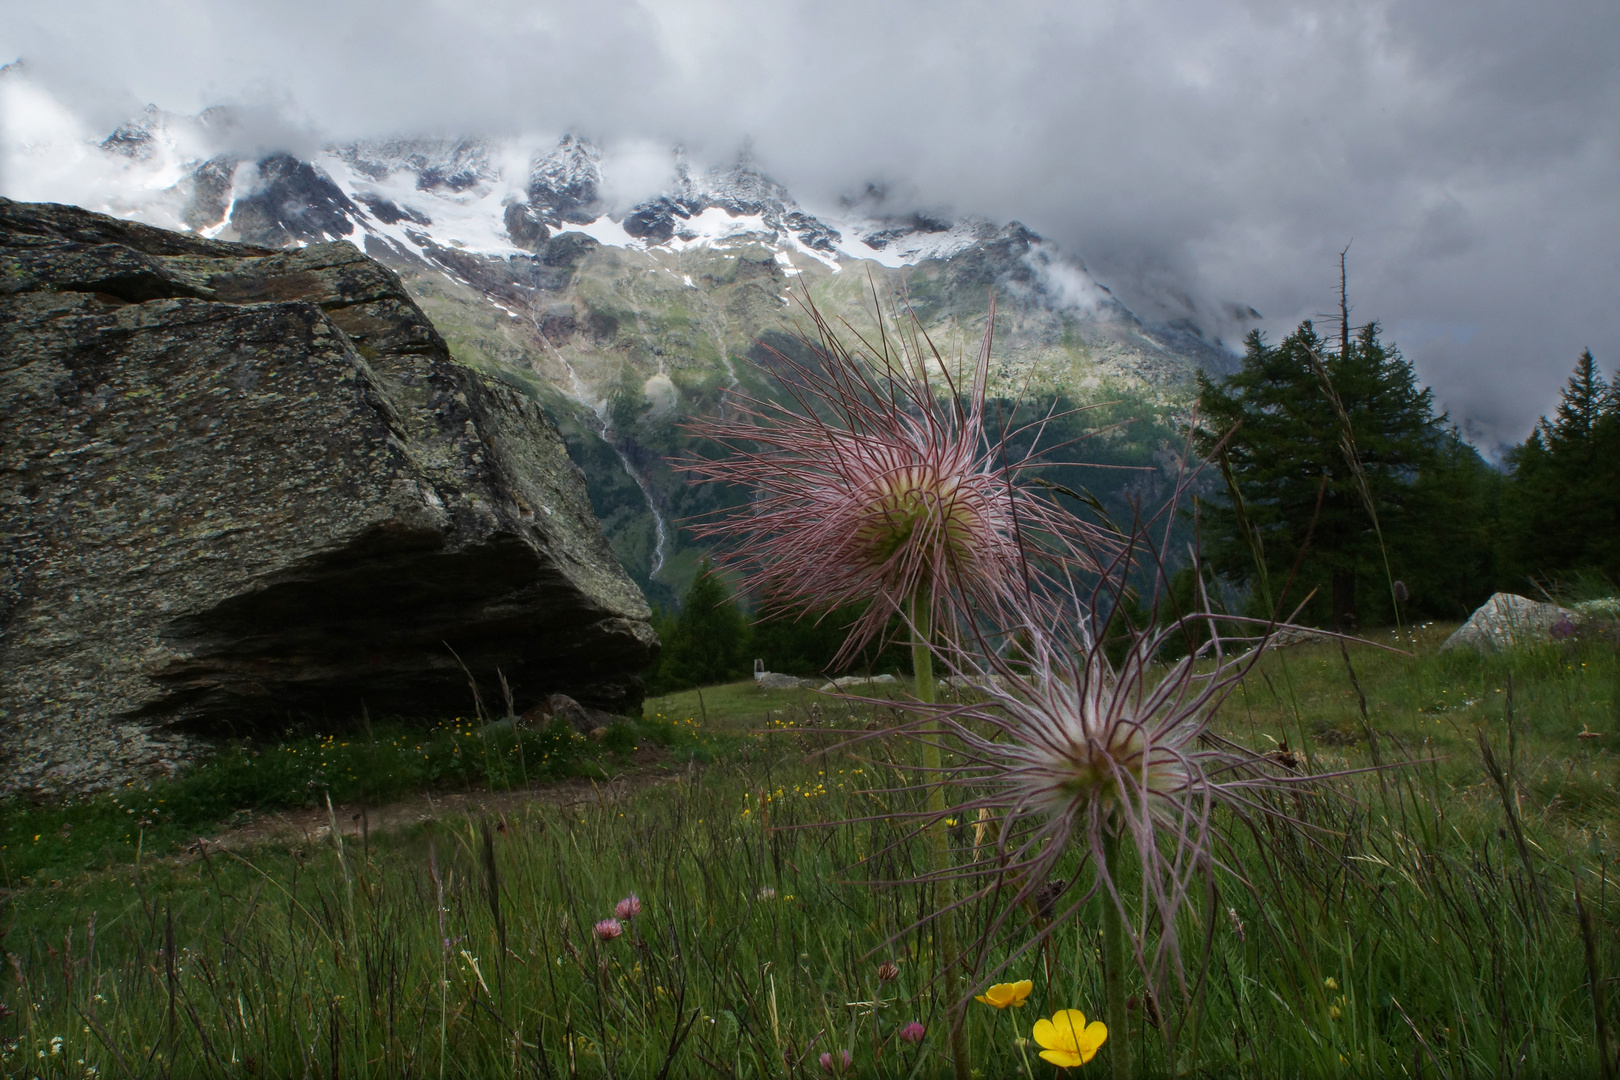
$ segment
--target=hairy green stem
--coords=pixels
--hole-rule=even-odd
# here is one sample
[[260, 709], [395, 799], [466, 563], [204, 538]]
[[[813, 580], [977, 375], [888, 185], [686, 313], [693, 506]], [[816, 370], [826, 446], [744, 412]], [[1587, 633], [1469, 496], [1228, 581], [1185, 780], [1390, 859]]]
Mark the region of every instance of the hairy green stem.
[[[965, 998], [960, 985], [959, 949], [956, 933], [954, 905], [954, 885], [949, 876], [951, 865], [947, 827], [944, 820], [946, 805], [940, 749], [936, 741], [925, 737], [923, 741], [923, 764], [928, 784], [927, 807], [934, 820], [929, 828], [934, 873], [937, 877], [936, 902], [940, 911], [937, 922], [943, 969], [943, 988], [948, 1010], [951, 1052], [956, 1080], [970, 1080], [970, 1056], [965, 1020]], [[928, 598], [920, 595], [912, 603], [912, 655], [916, 698], [926, 704], [934, 704], [935, 698], [931, 647], [932, 629]]]
[[[1127, 1013], [1124, 975], [1126, 967], [1125, 929], [1118, 902], [1105, 888], [1101, 896], [1103, 908], [1102, 921], [1103, 971], [1110, 1065], [1114, 1080], [1131, 1080], [1133, 1072], [1129, 1048], [1129, 1026]], [[1118, 857], [1120, 842], [1117, 832], [1118, 821], [1111, 821], [1104, 837], [1104, 854], [1107, 873], [1117, 891], [1119, 879]]]

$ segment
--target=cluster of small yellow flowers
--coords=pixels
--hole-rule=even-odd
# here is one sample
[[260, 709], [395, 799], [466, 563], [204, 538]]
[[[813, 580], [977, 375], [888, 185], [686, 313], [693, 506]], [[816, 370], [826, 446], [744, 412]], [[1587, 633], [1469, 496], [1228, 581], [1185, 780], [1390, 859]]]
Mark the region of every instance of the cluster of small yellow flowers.
[[[770, 803], [795, 798], [808, 799], [827, 796], [832, 790], [844, 790], [850, 786], [843, 780], [834, 781], [830, 787], [825, 778], [818, 781], [792, 784], [791, 788], [780, 786], [773, 791], [744, 792], [741, 797], [743, 808], [740, 816], [746, 818], [753, 812], [755, 801], [762, 810]], [[862, 775], [864, 770], [858, 768], [851, 770], [838, 770], [837, 775], [852, 777]], [[818, 771], [817, 777], [826, 777], [825, 771]]]
[[[1331, 1019], [1340, 1019], [1348, 1003], [1347, 995], [1341, 995], [1329, 1000], [1328, 1014]], [[1330, 992], [1335, 992], [1339, 990], [1339, 984], [1335, 978], [1329, 977], [1323, 981], [1324, 989]]]
[[[693, 715], [681, 720], [669, 720], [668, 722], [679, 725], [684, 724], [694, 728], [698, 727], [698, 719]], [[654, 718], [658, 720], [666, 720], [663, 713], [655, 713]]]

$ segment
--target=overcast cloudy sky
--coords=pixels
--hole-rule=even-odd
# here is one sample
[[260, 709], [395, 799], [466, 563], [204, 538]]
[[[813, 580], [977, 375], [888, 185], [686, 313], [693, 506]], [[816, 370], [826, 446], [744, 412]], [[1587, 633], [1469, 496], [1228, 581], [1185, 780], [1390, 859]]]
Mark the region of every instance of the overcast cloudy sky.
[[1553, 403], [1581, 348], [1590, 347], [1608, 374], [1620, 363], [1620, 4], [1613, 0], [1342, 0], [1329, 4], [1228, 0], [1032, 3], [875, 0], [543, 3], [517, 0], [39, 2], [0, 0], [0, 63], [22, 57], [30, 80], [103, 134], [147, 102], [181, 113], [224, 102], [255, 107], [260, 142], [312, 147], [327, 139], [412, 132], [509, 134], [577, 130], [604, 141], [684, 142], [699, 157], [724, 157], [751, 138], [756, 160], [813, 208], [878, 180], [915, 204], [1020, 221], [1083, 257], [1098, 277], [1145, 315], [1191, 313], [1215, 327], [1225, 304], [1253, 305], [1274, 337], [1333, 305], [1338, 251], [1349, 242], [1354, 315], [1381, 320], [1443, 403], [1486, 447], [1520, 439]]

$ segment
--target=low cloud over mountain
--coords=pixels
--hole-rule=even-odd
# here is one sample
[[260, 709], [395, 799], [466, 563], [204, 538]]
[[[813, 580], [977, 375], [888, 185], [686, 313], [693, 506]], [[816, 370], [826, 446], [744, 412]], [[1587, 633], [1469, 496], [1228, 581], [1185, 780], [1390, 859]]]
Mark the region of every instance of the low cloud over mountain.
[[1322, 7], [1252, 1], [990, 7], [975, 3], [462, 5], [406, 0], [391, 5], [13, 4], [0, 24], [0, 61], [23, 58], [27, 77], [3, 80], [3, 193], [20, 198], [77, 200], [85, 189], [85, 148], [152, 103], [181, 116], [231, 104], [231, 131], [209, 133], [246, 158], [277, 149], [305, 161], [322, 147], [393, 134], [555, 138], [577, 130], [626, 160], [604, 202], [630, 208], [663, 183], [658, 170], [629, 167], [638, 152], [652, 165], [677, 141], [695, 163], [728, 162], [749, 138], [755, 161], [819, 217], [870, 190], [891, 218], [921, 211], [1019, 222], [1084, 258], [1094, 277], [1150, 324], [1183, 321], [1230, 342], [1256, 309], [1274, 334], [1331, 305], [1338, 251], [1348, 243], [1357, 316], [1381, 319], [1446, 405], [1486, 445], [1523, 438], [1584, 346], [1611, 372], [1620, 360], [1620, 214], [1616, 131], [1620, 116], [1620, 9], [1607, 2], [1483, 6], [1450, 0], [1362, 0]]

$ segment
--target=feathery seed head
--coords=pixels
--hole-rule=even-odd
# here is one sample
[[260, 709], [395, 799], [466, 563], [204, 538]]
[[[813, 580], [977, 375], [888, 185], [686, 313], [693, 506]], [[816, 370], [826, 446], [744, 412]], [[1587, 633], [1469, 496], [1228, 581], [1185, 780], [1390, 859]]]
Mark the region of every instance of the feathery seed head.
[[[1125, 914], [1137, 961], [1152, 985], [1169, 969], [1182, 976], [1175, 918], [1198, 873], [1218, 863], [1215, 809], [1286, 819], [1265, 793], [1318, 778], [1280, 774], [1263, 756], [1218, 736], [1209, 725], [1219, 706], [1261, 653], [1232, 658], [1215, 617], [1206, 610], [1133, 635], [1131, 647], [1117, 664], [1109, 660], [1099, 634], [1053, 633], [1034, 617], [1026, 620], [1008, 655], [951, 644], [943, 650], [949, 668], [983, 691], [982, 702], [947, 706], [910, 705], [921, 729], [947, 731], [962, 748], [967, 764], [954, 770], [950, 781], [979, 795], [964, 805], [999, 819], [997, 855], [966, 870], [987, 881], [978, 895], [998, 894], [1004, 906], [983, 932], [983, 950], [1051, 875], [1064, 853], [1078, 846], [1094, 869], [1093, 885]], [[1107, 848], [1116, 843], [1133, 852], [1143, 895], [1133, 920], [1108, 866]], [[1206, 623], [1211, 636], [1204, 646], [1172, 663], [1157, 660], [1171, 640], [1188, 638], [1193, 623]], [[1008, 963], [1079, 911], [1085, 896], [1054, 897], [1051, 926], [1008, 957]]]
[[971, 475], [941, 473], [938, 462], [919, 461], [886, 468], [882, 462], [873, 462], [867, 476], [850, 477], [862, 486], [851, 493], [851, 510], [858, 523], [851, 539], [851, 553], [872, 568], [884, 567], [907, 544], [934, 549], [933, 556], [969, 566], [974, 558], [973, 541], [988, 536], [980, 510], [970, 496]]
[[817, 357], [814, 364], [774, 354], [789, 404], [746, 397], [730, 398], [727, 417], [695, 423], [693, 431], [731, 446], [733, 453], [716, 459], [688, 458], [681, 466], [696, 479], [719, 481], [752, 489], [751, 502], [694, 528], [698, 535], [731, 542], [720, 558], [746, 571], [746, 585], [758, 592], [767, 611], [807, 606], [820, 611], [871, 601], [843, 647], [846, 657], [879, 637], [891, 616], [921, 596], [930, 606], [922, 613], [935, 622], [943, 606], [952, 604], [990, 618], [1043, 579], [1049, 560], [1068, 569], [1095, 565], [1094, 552], [1111, 544], [1102, 530], [1089, 527], [1019, 482], [1023, 471], [1039, 463], [1035, 456], [1009, 463], [1005, 447], [1011, 432], [991, 433], [985, 414], [991, 336], [988, 329], [969, 385], [961, 388], [914, 321], [911, 336], [882, 334], [877, 347], [857, 338], [867, 357], [848, 348], [811, 304], [806, 305], [819, 337], [802, 339]]
[[1048, 653], [1040, 680], [1013, 681], [1011, 692], [992, 690], [990, 695], [1019, 728], [1019, 740], [1004, 751], [1007, 781], [1019, 787], [1031, 809], [1052, 817], [1073, 818], [1094, 806], [1110, 814], [1131, 800], [1152, 797], [1172, 799], [1187, 787], [1194, 764], [1183, 756], [1188, 734], [1198, 734], [1201, 718], [1147, 713], [1128, 691], [1121, 695], [1118, 676], [1100, 655], [1094, 657], [1087, 671], [1053, 671]]

